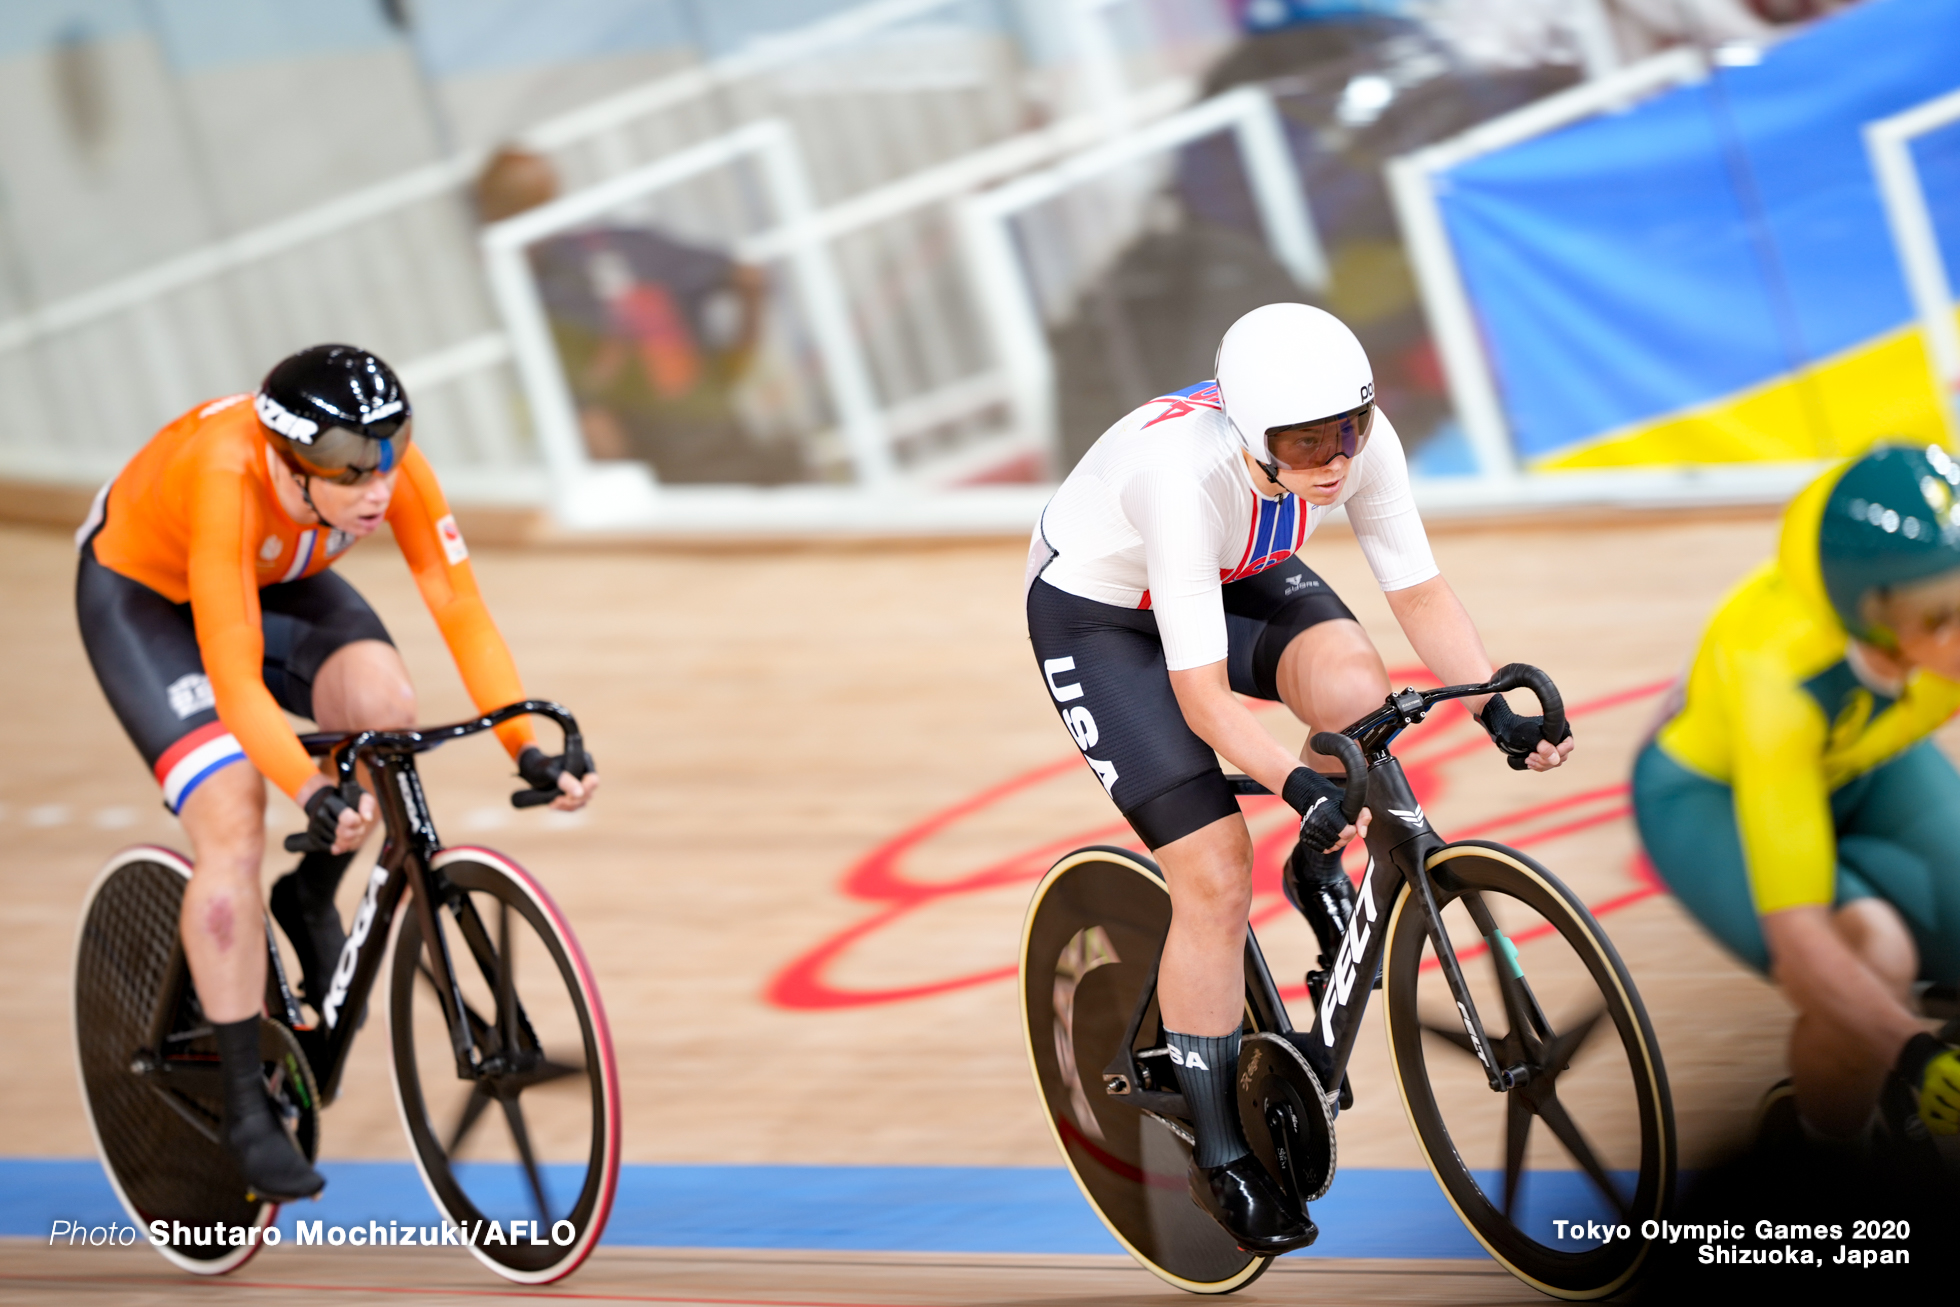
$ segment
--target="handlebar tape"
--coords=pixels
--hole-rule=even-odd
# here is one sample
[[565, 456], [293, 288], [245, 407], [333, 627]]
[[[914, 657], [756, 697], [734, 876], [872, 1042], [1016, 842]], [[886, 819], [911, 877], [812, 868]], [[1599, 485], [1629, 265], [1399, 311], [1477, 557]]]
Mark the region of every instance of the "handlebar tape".
[[1365, 801], [1367, 786], [1367, 765], [1358, 744], [1351, 737], [1331, 732], [1319, 732], [1312, 737], [1311, 746], [1317, 752], [1340, 759], [1344, 769], [1344, 797], [1342, 805], [1343, 814], [1351, 825], [1356, 821]]

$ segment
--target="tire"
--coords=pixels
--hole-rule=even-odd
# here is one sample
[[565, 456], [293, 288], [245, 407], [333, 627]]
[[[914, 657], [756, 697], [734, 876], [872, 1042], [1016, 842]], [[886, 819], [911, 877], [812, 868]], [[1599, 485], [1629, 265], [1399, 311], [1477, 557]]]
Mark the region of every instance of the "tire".
[[[507, 1075], [461, 1079], [430, 975], [417, 904], [406, 900], [397, 914], [390, 989], [389, 1024], [396, 1102], [426, 1187], [439, 1210], [462, 1231], [473, 1255], [501, 1277], [521, 1283], [549, 1283], [573, 1272], [603, 1234], [616, 1190], [620, 1156], [620, 1102], [617, 1069], [609, 1030], [593, 976], [563, 916], [540, 886], [515, 863], [486, 849], [455, 848], [438, 855], [433, 870], [459, 892], [454, 906], [439, 906], [438, 915], [458, 981], [473, 1016], [476, 1056], [495, 1058], [499, 1033], [509, 1030], [521, 1066]], [[535, 1221], [535, 1243], [483, 1241], [492, 1221], [509, 1237], [512, 1221]], [[460, 921], [465, 901], [485, 931], [474, 946]], [[508, 958], [514, 1004], [500, 1001], [501, 960]]]
[[[257, 1235], [274, 1221], [279, 1205], [247, 1197], [247, 1184], [216, 1134], [223, 1111], [214, 1040], [191, 1033], [204, 1024], [178, 943], [180, 907], [192, 866], [172, 850], [139, 846], [119, 853], [98, 876], [85, 897], [75, 954], [73, 1002], [77, 1063], [85, 1109], [105, 1173], [123, 1207], [145, 1236], [153, 1220], [184, 1226], [190, 1238], [153, 1247], [182, 1270], [203, 1275], [221, 1275], [242, 1266], [261, 1247]], [[318, 1099], [309, 1067], [289, 1029], [265, 1019], [260, 1028], [269, 1088], [309, 1162], [318, 1152]], [[169, 1028], [184, 1036], [168, 1043], [175, 1056], [167, 1062], [149, 1045], [160, 1003], [170, 1005]], [[213, 1225], [225, 1226], [228, 1242], [216, 1242]]]
[[[1522, 1086], [1493, 1094], [1433, 953], [1417, 896], [1405, 887], [1390, 915], [1385, 970], [1385, 1016], [1393, 1069], [1415, 1137], [1446, 1196], [1479, 1242], [1516, 1277], [1551, 1296], [1579, 1301], [1607, 1297], [1628, 1287], [1643, 1267], [1653, 1241], [1641, 1237], [1641, 1223], [1667, 1215], [1673, 1193], [1677, 1145], [1669, 1090], [1656, 1039], [1634, 985], [1607, 937], [1580, 900], [1539, 864], [1514, 850], [1482, 841], [1463, 841], [1438, 850], [1428, 862], [1446, 927], [1500, 1066], [1528, 1065], [1534, 1073]], [[1470, 895], [1479, 896], [1513, 947], [1527, 996], [1535, 993], [1548, 1031], [1512, 1021], [1498, 986], [1502, 951], [1484, 942], [1467, 907]], [[1625, 1224], [1626, 1239], [1558, 1239], [1554, 1217]], [[1473, 1170], [1465, 1158], [1492, 1158], [1497, 1171]], [[1612, 1186], [1610, 1199], [1587, 1162]]]
[[[1169, 1123], [1103, 1091], [1101, 1067], [1116, 1050], [1143, 988], [1152, 979], [1170, 917], [1169, 895], [1154, 863], [1117, 848], [1095, 847], [1072, 852], [1055, 865], [1037, 887], [1025, 921], [1019, 966], [1024, 1037], [1042, 1107], [1065, 1163], [1098, 1218], [1137, 1262], [1166, 1282], [1193, 1293], [1220, 1294], [1242, 1288], [1262, 1274], [1272, 1259], [1247, 1253], [1188, 1195], [1189, 1144]], [[1152, 1014], [1141, 1037], [1151, 1035]]]

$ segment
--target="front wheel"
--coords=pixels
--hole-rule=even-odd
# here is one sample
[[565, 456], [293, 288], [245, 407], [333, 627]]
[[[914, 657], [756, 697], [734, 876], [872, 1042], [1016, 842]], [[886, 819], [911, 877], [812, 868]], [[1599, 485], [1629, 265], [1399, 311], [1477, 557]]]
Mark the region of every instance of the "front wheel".
[[[480, 1261], [507, 1280], [547, 1283], [571, 1273], [589, 1254], [603, 1232], [617, 1185], [620, 1150], [620, 1101], [614, 1052], [596, 985], [568, 925], [541, 886], [513, 862], [483, 849], [458, 848], [437, 856], [429, 880], [443, 897], [435, 906], [440, 941], [425, 939], [419, 905], [404, 905], [394, 943], [389, 1014], [396, 1100], [422, 1176], [434, 1201]], [[460, 1065], [444, 1012], [451, 974], [461, 998], [469, 1063]]]
[[1653, 1243], [1641, 1233], [1643, 1222], [1664, 1217], [1672, 1197], [1677, 1147], [1668, 1085], [1656, 1040], [1632, 980], [1603, 931], [1578, 898], [1534, 860], [1500, 845], [1468, 840], [1438, 850], [1427, 862], [1439, 910], [1498, 1067], [1523, 1069], [1524, 1082], [1502, 1093], [1492, 1091], [1463, 1016], [1443, 976], [1416, 891], [1402, 890], [1388, 924], [1385, 1015], [1395, 1075], [1418, 1143], [1449, 1201], [1488, 1252], [1518, 1278], [1555, 1298], [1602, 1299], [1630, 1285]]

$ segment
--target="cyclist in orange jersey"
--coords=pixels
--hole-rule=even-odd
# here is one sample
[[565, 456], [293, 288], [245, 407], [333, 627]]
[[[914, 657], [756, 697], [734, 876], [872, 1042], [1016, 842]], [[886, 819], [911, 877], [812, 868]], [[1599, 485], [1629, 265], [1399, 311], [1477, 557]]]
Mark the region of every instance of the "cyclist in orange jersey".
[[[264, 777], [301, 805], [315, 849], [273, 886], [270, 906], [302, 962], [302, 995], [319, 1010], [346, 938], [332, 898], [342, 874], [379, 816], [372, 795], [342, 795], [310, 758], [283, 714], [288, 711], [332, 732], [412, 727], [416, 701], [406, 667], [378, 616], [330, 565], [354, 543], [387, 521], [479, 710], [489, 710], [525, 697], [515, 666], [477, 590], [464, 542], [428, 462], [413, 445], [410, 404], [393, 372], [376, 356], [345, 345], [321, 345], [294, 354], [273, 367], [258, 392], [212, 400], [164, 427], [102, 491], [78, 535], [77, 608], [83, 639], [98, 681], [193, 843], [195, 871], [182, 904], [181, 935], [198, 998], [217, 1035], [225, 1079], [224, 1138], [252, 1192], [276, 1202], [315, 1194], [324, 1186], [275, 1116], [261, 1084], [257, 1024], [267, 981], [258, 896], [265, 824]], [[523, 777], [565, 811], [583, 806], [599, 784], [596, 772], [576, 777], [541, 750], [523, 718], [497, 730]]]

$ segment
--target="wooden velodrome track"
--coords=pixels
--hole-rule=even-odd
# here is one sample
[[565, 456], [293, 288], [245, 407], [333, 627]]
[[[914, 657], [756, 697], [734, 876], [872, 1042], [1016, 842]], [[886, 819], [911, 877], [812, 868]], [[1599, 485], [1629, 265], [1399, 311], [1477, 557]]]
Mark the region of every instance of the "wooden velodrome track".
[[[1114, 813], [1056, 721], [1028, 653], [1019, 611], [1022, 544], [992, 541], [957, 545], [714, 551], [596, 548], [477, 549], [478, 574], [533, 692], [564, 701], [585, 721], [606, 785], [588, 816], [515, 814], [501, 752], [475, 741], [431, 756], [423, 769], [445, 835], [501, 847], [540, 874], [576, 926], [606, 995], [624, 1079], [627, 1161], [1056, 1165], [1028, 1078], [1011, 975], [1028, 888], [1058, 851], [1108, 834]], [[1424, 801], [1446, 836], [1502, 815], [1553, 807], [1490, 830], [1499, 839], [1519, 838], [1596, 906], [1643, 992], [1668, 1062], [1688, 1167], [1740, 1128], [1777, 1070], [1788, 1011], [1772, 991], [1719, 954], [1641, 874], [1619, 791], [1660, 685], [1680, 667], [1717, 596], [1772, 547], [1774, 519], [1758, 515], [1440, 528], [1435, 550], [1499, 661], [1526, 659], [1551, 671], [1580, 715], [1575, 765], [1547, 778], [1510, 773], [1487, 746], [1462, 751]], [[1, 527], [7, 618], [0, 641], [11, 745], [0, 758], [0, 1022], [10, 1057], [0, 1156], [91, 1157], [69, 1052], [67, 971], [77, 903], [104, 856], [124, 843], [183, 841], [94, 687], [73, 625], [72, 548], [65, 532]], [[1126, 1260], [605, 1250], [554, 1293], [675, 1302], [1055, 1303], [1179, 1298]], [[354, 1263], [282, 1248], [225, 1285], [254, 1301], [355, 1301], [389, 1284], [432, 1303], [506, 1289], [464, 1257], [419, 1251]], [[1245, 1291], [1247, 1301], [1529, 1301], [1532, 1295], [1488, 1262], [1294, 1262]], [[55, 1251], [24, 1242], [0, 1244], [0, 1296], [79, 1302], [179, 1302], [213, 1292], [145, 1252]], [[340, 567], [387, 619], [417, 678], [426, 722], [467, 715], [460, 684], [392, 546], [383, 539], [358, 550]], [[1361, 1102], [1340, 1121], [1342, 1167], [1420, 1167], [1373, 1020], [1354, 1064]], [[324, 1119], [327, 1157], [405, 1158], [378, 1036], [357, 1044], [344, 1095]], [[1355, 608], [1394, 668], [1414, 662], [1348, 534], [1330, 530], [1305, 555]], [[1284, 983], [1308, 962], [1306, 928], [1282, 905], [1271, 865], [1263, 867], [1262, 941]], [[788, 1063], [828, 1091], [791, 1100], [764, 1067]], [[1455, 721], [1437, 747], [1478, 739]], [[297, 828], [291, 804], [273, 799], [280, 828]]]

